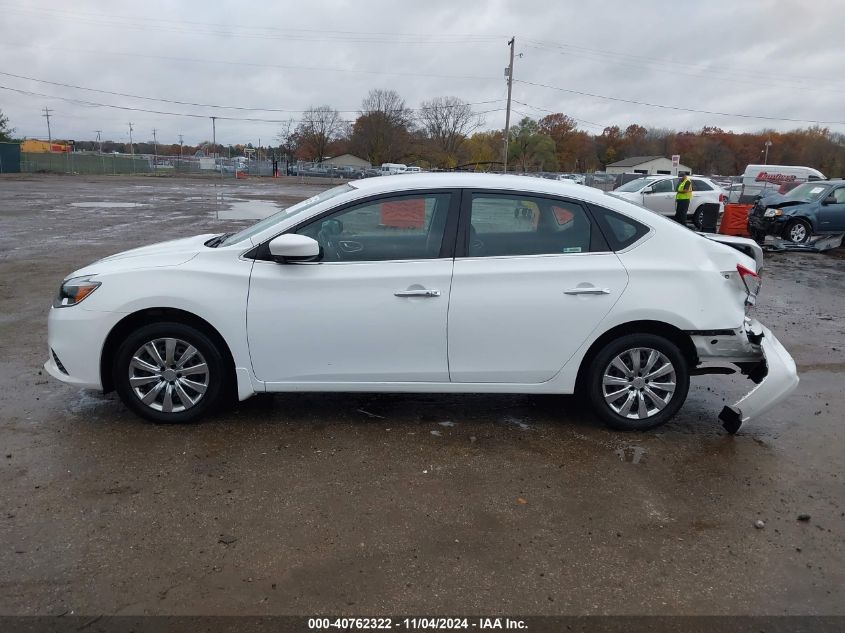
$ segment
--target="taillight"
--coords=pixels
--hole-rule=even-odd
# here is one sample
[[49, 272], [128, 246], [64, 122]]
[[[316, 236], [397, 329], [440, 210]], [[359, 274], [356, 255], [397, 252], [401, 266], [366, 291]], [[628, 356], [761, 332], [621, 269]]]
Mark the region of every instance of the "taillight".
[[754, 305], [761, 286], [761, 279], [759, 275], [741, 264], [737, 264], [737, 271], [746, 289], [747, 293], [746, 305], [750, 307]]
[[724, 203], [726, 200], [726, 198], [725, 194], [721, 193], [719, 195], [719, 201], [720, 203]]

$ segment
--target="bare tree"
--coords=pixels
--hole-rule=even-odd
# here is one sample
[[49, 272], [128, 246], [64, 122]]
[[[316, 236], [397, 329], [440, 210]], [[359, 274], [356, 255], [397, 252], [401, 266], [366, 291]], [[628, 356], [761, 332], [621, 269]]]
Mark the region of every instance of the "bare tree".
[[470, 104], [456, 97], [438, 97], [423, 103], [419, 114], [419, 121], [425, 135], [429, 140], [438, 156], [438, 162], [451, 166], [456, 165], [458, 153], [469, 134], [483, 124], [483, 118], [474, 113]]
[[412, 114], [396, 91], [388, 90], [374, 89], [364, 98], [359, 115], [353, 126], [351, 146], [353, 151], [365, 157], [374, 165], [397, 161], [406, 154], [409, 138], [409, 129], [412, 123]]
[[276, 138], [279, 143], [279, 148], [283, 159], [288, 162], [292, 161], [296, 149], [299, 141], [299, 137], [297, 132], [297, 128], [295, 120], [291, 118], [282, 124], [280, 131]]
[[348, 127], [346, 122], [341, 117], [340, 113], [329, 106], [325, 105], [317, 107], [312, 107], [303, 113], [302, 119], [296, 131], [300, 138], [302, 146], [314, 161], [321, 162], [325, 157], [326, 150], [331, 142], [343, 136]]

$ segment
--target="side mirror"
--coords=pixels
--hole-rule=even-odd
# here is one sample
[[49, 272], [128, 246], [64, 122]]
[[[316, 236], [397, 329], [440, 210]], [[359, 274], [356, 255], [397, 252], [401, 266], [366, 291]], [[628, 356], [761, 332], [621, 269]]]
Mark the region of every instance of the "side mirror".
[[652, 187], [650, 186], [642, 190], [642, 194], [650, 194], [654, 192]]
[[316, 259], [320, 256], [320, 246], [318, 242], [312, 238], [304, 235], [294, 234], [283, 234], [270, 241], [268, 245], [270, 253], [274, 259], [280, 262], [312, 261]]
[[823, 205], [839, 204], [835, 196], [831, 195], [828, 195], [822, 202]]

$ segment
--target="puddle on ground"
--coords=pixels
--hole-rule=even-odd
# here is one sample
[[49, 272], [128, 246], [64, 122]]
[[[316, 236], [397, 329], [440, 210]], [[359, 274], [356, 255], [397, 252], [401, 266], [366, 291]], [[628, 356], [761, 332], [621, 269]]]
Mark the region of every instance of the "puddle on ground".
[[531, 430], [530, 425], [520, 419], [510, 415], [506, 415], [501, 418], [500, 422], [505, 424], [507, 426], [517, 428], [523, 431]]
[[133, 208], [147, 206], [143, 203], [129, 202], [78, 202], [70, 203], [70, 206], [81, 208]]
[[282, 208], [272, 201], [262, 200], [231, 201], [223, 204], [228, 204], [229, 208], [224, 210], [220, 210], [218, 214], [218, 219], [253, 220], [261, 220], [280, 211]]
[[646, 449], [638, 446], [626, 446], [617, 449], [614, 451], [621, 461], [635, 464], [639, 464], [643, 459], [646, 453]]

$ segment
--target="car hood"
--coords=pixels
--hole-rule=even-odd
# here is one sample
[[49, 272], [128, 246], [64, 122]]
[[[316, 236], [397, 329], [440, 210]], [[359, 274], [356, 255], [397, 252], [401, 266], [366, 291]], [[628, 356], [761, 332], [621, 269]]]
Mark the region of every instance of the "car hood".
[[68, 278], [86, 275], [102, 274], [133, 269], [177, 266], [190, 260], [198, 254], [204, 248], [204, 243], [214, 236], [214, 234], [206, 234], [197, 236], [164, 242], [125, 251], [99, 260], [72, 273]]
[[639, 198], [642, 196], [641, 192], [623, 192], [612, 191], [606, 192], [608, 196], [616, 197], [622, 199]]
[[759, 200], [758, 205], [763, 208], [774, 207], [785, 207], [812, 204], [812, 202], [807, 202], [799, 200], [788, 200], [784, 194], [774, 193], [763, 197]]

